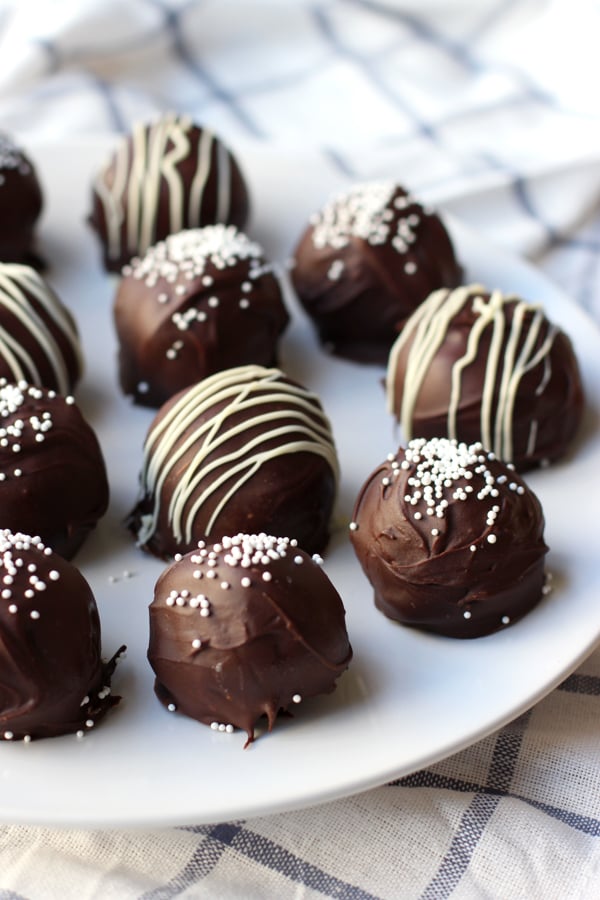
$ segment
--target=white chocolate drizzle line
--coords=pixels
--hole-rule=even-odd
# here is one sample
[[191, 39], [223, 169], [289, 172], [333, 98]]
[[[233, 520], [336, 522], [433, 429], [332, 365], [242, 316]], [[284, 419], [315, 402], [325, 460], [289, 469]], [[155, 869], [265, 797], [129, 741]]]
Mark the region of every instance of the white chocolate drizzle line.
[[132, 130], [131, 141], [123, 140], [113, 157], [113, 181], [108, 186], [102, 174], [96, 178], [94, 188], [103, 209], [106, 226], [107, 255], [111, 259], [117, 259], [122, 255], [121, 230], [126, 217], [126, 234], [123, 239], [129, 253], [143, 255], [155, 241], [162, 180], [167, 182], [169, 209], [169, 233], [175, 233], [186, 227], [197, 227], [203, 224], [202, 207], [204, 192], [211, 173], [213, 144], [217, 147], [215, 162], [217, 169], [217, 222], [227, 222], [231, 206], [231, 159], [229, 151], [208, 129], [201, 129], [195, 170], [187, 198], [186, 187], [178, 167], [191, 153], [190, 131], [195, 127], [190, 117], [171, 114], [150, 125], [139, 123]]
[[[66, 337], [76, 358], [79, 371], [84, 367], [78, 335], [65, 309], [38, 273], [30, 267], [16, 264], [2, 264], [0, 268], [0, 306], [18, 320], [19, 324], [30, 332], [41, 351], [46, 357], [53, 371], [59, 394], [66, 394], [70, 391], [69, 375], [63, 355], [55, 339], [30, 300], [29, 295], [35, 299]], [[40, 385], [40, 375], [33, 358], [22, 344], [13, 338], [9, 329], [0, 328], [0, 353], [13, 373], [16, 381], [24, 380]]]
[[[162, 421], [149, 434], [146, 442], [141, 482], [142, 495], [155, 497], [153, 513], [144, 518], [138, 535], [139, 543], [145, 543], [154, 532], [159, 514], [162, 487], [169, 474], [191, 449], [195, 451], [191, 462], [181, 474], [172, 496], [168, 512], [169, 524], [177, 541], [191, 541], [195, 518], [202, 507], [223, 484], [233, 479], [233, 483], [212, 513], [205, 533], [209, 535], [219, 514], [235, 493], [267, 461], [286, 454], [310, 451], [327, 460], [337, 480], [338, 466], [330, 425], [315, 396], [302, 387], [283, 381], [281, 370], [250, 366], [243, 366], [211, 376], [189, 390], [169, 411]], [[206, 459], [229, 441], [258, 426], [262, 432], [250, 440], [241, 441], [241, 447], [222, 453], [207, 465]], [[201, 414], [224, 401], [225, 407], [208, 421], [195, 425]], [[241, 412], [247, 414], [246, 420], [234, 426], [228, 421]], [[269, 409], [264, 406], [285, 403], [285, 410]], [[275, 440], [278, 446], [267, 448], [267, 443]], [[193, 502], [184, 517], [184, 510], [193, 498]], [[280, 425], [282, 419], [289, 421]]]
[[[447, 436], [452, 439], [457, 439], [457, 419], [460, 407], [463, 370], [477, 359], [482, 337], [487, 328], [492, 327], [490, 346], [485, 364], [480, 415], [481, 441], [486, 448], [494, 451], [500, 458], [510, 461], [513, 455], [513, 411], [520, 383], [525, 375], [539, 365], [543, 366], [540, 382], [535, 392], [538, 396], [543, 392], [551, 376], [550, 353], [558, 328], [547, 321], [541, 307], [524, 301], [512, 295], [504, 295], [498, 290], [492, 292], [487, 303], [482, 295], [488, 292], [480, 285], [470, 285], [453, 290], [443, 289], [434, 292], [412, 315], [390, 351], [386, 379], [388, 411], [393, 414], [399, 408], [396, 393], [396, 373], [400, 354], [410, 340], [399, 419], [406, 442], [412, 439], [414, 410], [422, 384], [433, 359], [446, 338], [453, 318], [470, 302], [477, 316], [471, 328], [465, 352], [453, 365], [447, 417]], [[538, 423], [532, 420], [527, 450], [529, 456], [535, 451]], [[515, 305], [509, 332], [505, 334], [506, 320], [503, 309], [509, 303]], [[534, 352], [534, 348], [544, 328], [548, 330], [538, 350]], [[499, 392], [495, 410], [493, 399], [497, 383]], [[531, 315], [525, 334], [525, 316]], [[522, 341], [522, 346], [517, 356], [517, 348]]]

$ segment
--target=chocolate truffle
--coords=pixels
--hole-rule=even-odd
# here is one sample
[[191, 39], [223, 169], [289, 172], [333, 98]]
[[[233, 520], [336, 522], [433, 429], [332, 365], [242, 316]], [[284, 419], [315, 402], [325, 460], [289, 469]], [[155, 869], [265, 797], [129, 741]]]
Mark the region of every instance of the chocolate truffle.
[[63, 557], [71, 559], [107, 508], [109, 491], [104, 460], [95, 433], [83, 417], [72, 397], [63, 397], [45, 389], [30, 386], [23, 382], [13, 385], [0, 378], [0, 525], [11, 530], [37, 535]]
[[226, 534], [265, 532], [294, 538], [308, 552], [321, 552], [327, 543], [330, 518], [336, 493], [338, 463], [330, 425], [317, 396], [284, 375], [280, 370], [246, 365], [216, 374], [172, 397], [158, 412], [146, 436], [139, 500], [129, 518], [128, 525], [142, 548], [164, 559], [192, 550], [200, 539], [218, 540]]
[[359, 561], [374, 590], [376, 606], [391, 619], [450, 637], [468, 638], [482, 636], [502, 628], [520, 618], [537, 604], [545, 590], [544, 560], [547, 549], [544, 539], [544, 518], [539, 500], [512, 468], [477, 443], [469, 445], [445, 438], [415, 439], [391, 456], [368, 477], [357, 499], [350, 528], [351, 541]]
[[386, 385], [388, 408], [400, 423], [405, 441], [418, 437], [446, 436], [470, 443], [476, 440], [521, 471], [561, 458], [577, 432], [583, 413], [584, 397], [577, 359], [568, 336], [546, 318], [542, 307], [497, 290], [489, 292], [478, 284], [434, 292], [409, 319], [389, 355]]
[[110, 681], [118, 658], [124, 647], [107, 663], [101, 659], [101, 628], [96, 602], [88, 584], [77, 568], [47, 547], [39, 537], [0, 530], [0, 739], [25, 741], [71, 733], [81, 736], [91, 729], [120, 698], [111, 694]]
[[34, 239], [34, 230], [42, 211], [43, 199], [41, 187], [33, 163], [21, 148], [17, 146], [10, 136], [0, 132], [0, 261], [31, 264], [40, 267], [41, 261], [33, 251]]
[[444, 286], [454, 286], [460, 283], [461, 273], [449, 235], [438, 215], [425, 209], [401, 187], [392, 182], [358, 184], [346, 193], [334, 198], [311, 219], [295, 251], [291, 278], [299, 299], [316, 326], [322, 342], [338, 355], [359, 361], [385, 364], [389, 350], [404, 321], [432, 290]]
[[0, 263], [0, 376], [14, 382], [23, 380], [33, 385], [40, 386], [66, 394], [71, 392], [82, 374], [83, 364], [78, 331], [70, 313], [44, 279], [30, 266], [8, 263]]
[[142, 256], [154, 244], [171, 234], [182, 230], [216, 223], [231, 224], [243, 229], [248, 218], [249, 202], [247, 186], [235, 157], [217, 136], [208, 129], [197, 125], [189, 117], [169, 114], [152, 123], [139, 123], [121, 142], [94, 180], [92, 195], [92, 212], [88, 220], [98, 236], [103, 249], [105, 269], [117, 273], [133, 256]]
[[268, 366], [275, 364], [277, 343], [289, 320], [278, 280], [271, 265], [266, 262], [262, 248], [233, 226], [213, 225], [180, 232], [153, 246], [142, 259], [135, 259], [125, 269], [116, 296], [114, 312], [119, 345], [120, 384], [125, 394], [131, 395], [136, 403], [158, 407], [176, 392], [220, 370], [253, 363]]
[[333, 691], [336, 680], [349, 665], [352, 655], [345, 623], [345, 612], [340, 596], [318, 563], [295, 546], [295, 542], [281, 537], [241, 534], [223, 538], [219, 544], [203, 544], [170, 566], [158, 580], [150, 610], [150, 636], [148, 658], [156, 676], [155, 689], [159, 699], [172, 711], [176, 710], [220, 731], [245, 730], [248, 744], [254, 740], [256, 723], [265, 715], [270, 732], [279, 711], [287, 710], [307, 698]]

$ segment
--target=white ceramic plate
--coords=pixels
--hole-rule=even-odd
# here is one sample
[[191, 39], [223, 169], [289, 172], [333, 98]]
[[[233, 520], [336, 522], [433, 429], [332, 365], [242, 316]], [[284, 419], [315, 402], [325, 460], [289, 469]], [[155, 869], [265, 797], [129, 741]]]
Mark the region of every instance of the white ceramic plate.
[[[166, 712], [153, 695], [153, 675], [146, 661], [148, 603], [162, 564], [138, 552], [120, 523], [135, 500], [142, 442], [153, 412], [132, 407], [118, 392], [111, 313], [114, 281], [100, 271], [98, 246], [85, 223], [91, 177], [106, 151], [105, 141], [30, 147], [46, 189], [46, 212], [41, 233], [41, 250], [52, 264], [48, 276], [79, 321], [88, 369], [77, 398], [101, 439], [110, 475], [113, 498], [109, 512], [76, 561], [93, 587], [101, 613], [105, 656], [125, 642], [130, 650], [115, 675], [114, 689], [123, 695], [122, 704], [82, 740], [69, 736], [24, 744], [0, 743], [0, 821], [81, 826], [125, 826], [216, 822], [305, 806], [358, 792], [424, 767], [470, 744], [523, 712], [559, 683], [593, 649], [600, 635], [600, 593], [595, 504], [590, 500], [597, 478], [600, 438], [597, 410], [589, 410], [583, 436], [570, 460], [529, 477], [546, 510], [550, 568], [555, 572], [555, 590], [524, 620], [499, 634], [465, 643], [410, 631], [385, 619], [373, 606], [370, 590], [348, 545], [346, 527], [356, 492], [366, 476], [395, 445], [394, 429], [385, 411], [379, 370], [329, 359], [319, 351], [311, 328], [301, 316], [295, 320], [282, 347], [282, 367], [319, 392], [333, 423], [343, 474], [337, 514], [339, 524], [324, 565], [344, 599], [355, 660], [332, 695], [302, 704], [295, 714], [244, 751], [244, 734], [217, 734], [201, 724]], [[321, 155], [283, 156], [247, 150], [241, 154], [253, 193], [255, 216], [250, 230], [274, 259], [286, 260], [307, 218], [344, 180]], [[575, 341], [589, 398], [600, 397], [600, 336], [585, 315], [533, 268], [491, 247], [456, 225], [452, 230], [470, 278], [544, 302], [550, 316], [563, 325]]]

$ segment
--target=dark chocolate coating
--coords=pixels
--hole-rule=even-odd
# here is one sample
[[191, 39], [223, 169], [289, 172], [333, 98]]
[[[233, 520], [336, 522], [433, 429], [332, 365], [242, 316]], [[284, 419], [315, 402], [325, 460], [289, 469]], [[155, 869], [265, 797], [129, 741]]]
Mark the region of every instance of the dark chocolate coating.
[[[150, 637], [148, 658], [156, 676], [156, 693], [163, 703], [207, 725], [238, 727], [246, 732], [249, 744], [254, 740], [256, 723], [265, 715], [270, 732], [279, 711], [287, 710], [305, 698], [333, 691], [336, 680], [349, 665], [352, 655], [345, 623], [345, 612], [340, 596], [319, 565], [285, 539], [239, 535], [232, 539], [242, 551], [241, 559], [233, 565], [229, 540], [191, 552], [170, 566], [159, 578], [150, 610]], [[270, 546], [273, 558], [253, 549]]]
[[249, 214], [249, 196], [246, 182], [235, 157], [219, 138], [208, 129], [194, 124], [189, 117], [168, 114], [151, 123], [141, 123], [125, 136], [95, 179], [92, 192], [92, 207], [89, 223], [97, 234], [103, 250], [104, 266], [109, 271], [118, 273], [133, 257], [143, 255], [149, 247], [173, 233], [210, 224], [222, 223], [244, 228]]
[[34, 165], [24, 151], [7, 135], [0, 132], [0, 261], [30, 264], [39, 267], [40, 263], [39, 259], [33, 251], [35, 227], [41, 214], [43, 203], [42, 191]]
[[115, 300], [114, 315], [119, 344], [120, 388], [138, 404], [157, 408], [175, 393], [220, 370], [253, 363], [268, 366], [277, 362], [277, 343], [289, 320], [278, 280], [259, 247], [233, 226], [218, 225], [177, 233], [152, 248], [142, 260], [135, 260], [125, 269]]
[[0, 376], [11, 382], [24, 381], [56, 391], [64, 395], [71, 392], [81, 377], [83, 364], [78, 330], [71, 314], [42, 276], [31, 266], [0, 262]]
[[[584, 395], [578, 362], [569, 337], [545, 316], [542, 309], [516, 297], [488, 291], [475, 285], [433, 295], [411, 317], [390, 356], [388, 366], [388, 407], [401, 424], [404, 438], [447, 436], [470, 443], [479, 441], [521, 471], [551, 462], [563, 456], [576, 435], [583, 417]], [[411, 413], [402, 413], [402, 401], [418, 386]], [[455, 413], [449, 410], [454, 385], [456, 392]], [[437, 332], [440, 340], [435, 343], [429, 338]], [[423, 325], [425, 314], [428, 322], [426, 330]]]
[[109, 492], [105, 462], [96, 436], [71, 397], [65, 398], [52, 392], [24, 384], [14, 385], [0, 380], [0, 527], [40, 536], [44, 543], [69, 560], [73, 557], [87, 536], [107, 509]]
[[400, 186], [384, 183], [376, 185], [358, 185], [346, 194], [333, 200], [313, 218], [295, 249], [291, 278], [299, 299], [316, 326], [321, 341], [337, 355], [363, 362], [385, 364], [389, 350], [404, 321], [435, 287], [459, 285], [462, 274], [448, 232], [437, 214], [427, 211]]
[[[545, 587], [544, 559], [547, 549], [544, 539], [544, 519], [540, 502], [515, 471], [475, 444], [456, 451], [456, 442], [436, 438], [428, 443], [418, 439], [380, 465], [367, 479], [357, 499], [349, 535], [359, 561], [374, 590], [375, 604], [385, 615], [404, 624], [453, 637], [468, 638], [486, 635], [518, 620], [540, 601]], [[433, 500], [428, 503], [426, 483], [430, 476]]]
[[[337, 459], [329, 422], [317, 397], [276, 369], [249, 366], [226, 370], [176, 395], [161, 407], [150, 427], [145, 442], [140, 497], [127, 522], [142, 548], [164, 559], [190, 550], [203, 538], [217, 539], [226, 534], [265, 532], [279, 536], [292, 536], [308, 552], [321, 552], [327, 543], [331, 516], [337, 488]], [[176, 519], [174, 508], [181, 510]]]
[[0, 593], [0, 739], [9, 740], [32, 739], [89, 731], [120, 698], [110, 693], [110, 681], [119, 653], [107, 664], [101, 659], [101, 632], [97, 606], [90, 587], [78, 569], [54, 552], [45, 552], [44, 544], [38, 538], [2, 530], [0, 534], [0, 571], [2, 586]]

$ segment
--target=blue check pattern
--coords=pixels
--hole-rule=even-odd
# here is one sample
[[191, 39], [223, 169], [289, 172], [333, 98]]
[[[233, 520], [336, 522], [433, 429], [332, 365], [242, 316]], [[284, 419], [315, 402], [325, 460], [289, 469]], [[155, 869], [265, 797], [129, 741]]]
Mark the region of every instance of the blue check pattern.
[[[128, 131], [133, 122], [166, 109], [190, 112], [234, 145], [237, 140], [265, 142], [282, 147], [316, 145], [344, 173], [360, 181], [401, 171], [403, 182], [422, 198], [438, 204], [516, 252], [531, 257], [600, 323], [600, 104], [594, 47], [600, 27], [600, 5], [592, 0], [564, 5], [541, 0], [293, 0], [127, 0], [83, 0], [79, 3], [0, 2], [0, 127], [27, 140]], [[361, 795], [314, 808], [243, 821], [142, 832], [66, 831], [20, 826], [0, 826], [0, 900], [45, 900], [55, 898], [317, 898], [442, 900], [446, 898], [596, 898], [600, 894], [600, 651], [596, 651], [558, 689], [507, 727], [441, 763]]]

